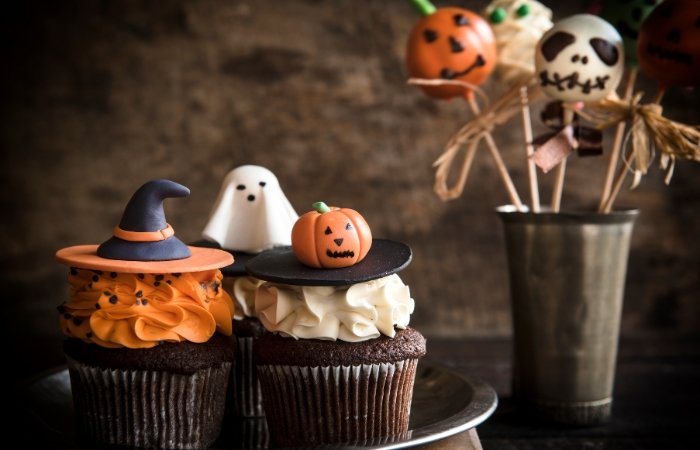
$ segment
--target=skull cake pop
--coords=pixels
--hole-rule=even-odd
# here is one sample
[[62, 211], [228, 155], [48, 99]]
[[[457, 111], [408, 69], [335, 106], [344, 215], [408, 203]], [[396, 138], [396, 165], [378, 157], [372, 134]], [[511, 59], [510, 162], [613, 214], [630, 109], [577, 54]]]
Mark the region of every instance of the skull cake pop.
[[535, 53], [535, 64], [542, 88], [549, 97], [568, 102], [593, 102], [604, 98], [618, 86], [624, 70], [624, 53], [621, 36], [614, 27], [601, 18], [588, 14], [578, 14], [559, 21], [539, 40]]

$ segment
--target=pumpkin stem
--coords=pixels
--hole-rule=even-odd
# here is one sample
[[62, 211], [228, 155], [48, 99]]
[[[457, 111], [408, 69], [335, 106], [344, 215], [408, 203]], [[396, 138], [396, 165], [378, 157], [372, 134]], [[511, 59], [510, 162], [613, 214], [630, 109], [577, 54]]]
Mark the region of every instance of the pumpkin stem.
[[410, 1], [419, 14], [423, 16], [427, 16], [432, 14], [436, 11], [436, 7], [428, 0], [410, 0]]
[[331, 210], [324, 202], [320, 201], [312, 204], [312, 207], [318, 212], [322, 214], [325, 213], [330, 212]]

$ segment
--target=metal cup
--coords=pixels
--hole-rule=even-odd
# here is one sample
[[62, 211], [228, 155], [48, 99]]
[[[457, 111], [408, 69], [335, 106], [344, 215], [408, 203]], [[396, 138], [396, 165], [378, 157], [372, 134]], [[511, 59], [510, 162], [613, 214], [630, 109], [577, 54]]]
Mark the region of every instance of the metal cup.
[[617, 211], [609, 214], [587, 213], [518, 213], [511, 205], [497, 209], [504, 227], [509, 270], [514, 334], [514, 396], [546, 422], [574, 425], [594, 425], [610, 420], [620, 321], [630, 240], [638, 210]]

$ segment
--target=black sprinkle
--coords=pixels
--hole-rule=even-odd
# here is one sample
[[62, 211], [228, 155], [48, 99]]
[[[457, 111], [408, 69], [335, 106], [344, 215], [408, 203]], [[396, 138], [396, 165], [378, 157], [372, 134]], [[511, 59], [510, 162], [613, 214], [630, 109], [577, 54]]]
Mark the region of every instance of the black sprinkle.
[[144, 298], [141, 302], [144, 306], [148, 304], [148, 300]]
[[142, 291], [140, 290], [136, 292], [135, 295], [138, 298], [142, 297], [143, 295]]
[[144, 279], [144, 274], [140, 273], [138, 274], [137, 275], [139, 279]]
[[75, 268], [70, 268], [70, 275], [74, 275], [73, 276], [77, 275], [78, 272], [77, 271]]
[[64, 305], [60, 305], [56, 308], [60, 315], [65, 313], [65, 307]]
[[75, 317], [74, 319], [73, 317], [73, 322], [76, 326], [80, 326], [82, 324], [83, 320], [81, 318], [77, 317]]
[[65, 319], [71, 319], [72, 317], [73, 316], [69, 313], [64, 313], [63, 316]]
[[158, 287], [160, 285], [160, 281], [155, 281], [154, 284], [154, 286]]
[[92, 332], [87, 332], [86, 334], [86, 338], [92, 338], [93, 334]]
[[164, 275], [160, 274], [158, 275], [156, 275], [155, 278], [156, 281], [162, 281], [164, 279]]
[[115, 272], [111, 272], [110, 275], [111, 278], [115, 278], [117, 277], [117, 273]]
[[93, 275], [92, 280], [94, 282], [98, 282], [99, 280], [99, 276], [97, 275]]
[[177, 279], [178, 278], [181, 276], [181, 273], [173, 273], [173, 277], [174, 275]]
[[95, 303], [95, 309], [99, 309], [97, 310], [101, 309], [101, 307], [99, 303]]
[[87, 286], [88, 289], [92, 289], [93, 286], [92, 283], [89, 283]]
[[103, 293], [105, 296], [109, 296], [112, 294], [108, 291], [104, 291]]
[[109, 299], [109, 302], [113, 304], [116, 304], [118, 300], [118, 297], [116, 295], [112, 295]]
[[172, 283], [172, 281], [170, 280], [166, 280], [166, 283], [169, 285], [173, 284]]

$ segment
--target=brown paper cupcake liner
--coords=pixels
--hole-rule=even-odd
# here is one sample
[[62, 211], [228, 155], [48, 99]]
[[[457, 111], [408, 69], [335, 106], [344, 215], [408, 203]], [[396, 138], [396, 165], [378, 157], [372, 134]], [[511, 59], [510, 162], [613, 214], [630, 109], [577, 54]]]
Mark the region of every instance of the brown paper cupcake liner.
[[78, 436], [83, 440], [101, 444], [154, 448], [208, 448], [219, 436], [225, 405], [225, 389], [229, 379], [231, 363], [225, 362], [218, 366], [200, 370], [190, 375], [171, 373], [161, 371], [106, 369], [84, 365], [67, 356], [73, 398]]
[[408, 432], [410, 410], [417, 363], [417, 358], [397, 362], [352, 366], [316, 367], [260, 365], [258, 370], [271, 438], [279, 446], [315, 445], [328, 443], [377, 441], [390, 436], [401, 436]]
[[240, 417], [260, 417], [265, 415], [263, 406], [261, 389], [258, 381], [258, 377], [255, 365], [253, 359], [253, 348], [254, 338], [250, 337], [236, 337], [237, 347], [235, 363], [231, 371], [231, 378], [229, 390], [229, 401], [232, 405], [233, 415]]

